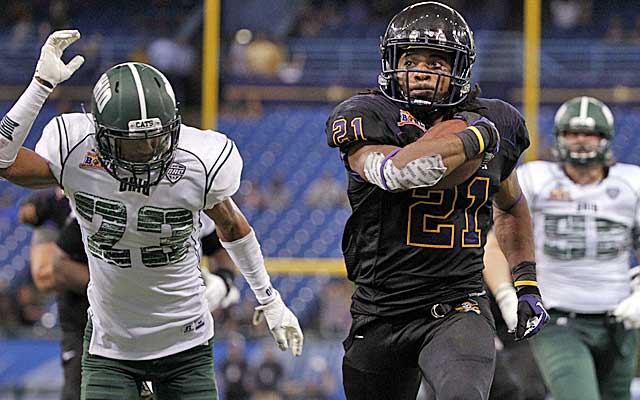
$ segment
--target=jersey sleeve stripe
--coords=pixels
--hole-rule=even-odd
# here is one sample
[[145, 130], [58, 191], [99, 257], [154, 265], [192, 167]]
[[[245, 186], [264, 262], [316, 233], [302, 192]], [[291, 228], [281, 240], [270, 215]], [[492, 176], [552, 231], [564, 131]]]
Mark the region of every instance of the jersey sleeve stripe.
[[62, 130], [60, 121], [60, 117], [56, 117], [56, 121], [59, 139], [58, 145], [60, 166], [61, 165], [62, 167], [64, 163], [63, 149]]
[[228, 149], [231, 141], [231, 143], [233, 142], [229, 139], [228, 138], [223, 147], [223, 148], [215, 161], [207, 172], [207, 177], [209, 177], [211, 173], [214, 169], [220, 160]]
[[65, 135], [66, 143], [66, 148], [67, 156], [70, 150], [69, 137], [67, 128], [66, 123], [63, 116], [62, 115], [59, 117], [63, 127]]
[[63, 181], [64, 172], [67, 160], [68, 160], [72, 152], [85, 141], [89, 137], [94, 135], [95, 134], [92, 133], [88, 134], [72, 147], [69, 151], [64, 159], [61, 159], [61, 170], [59, 182], [58, 182], [61, 187], [64, 188]]
[[[223, 148], [211, 167], [207, 172], [206, 192], [208, 192], [213, 183], [213, 181], [218, 172], [220, 168], [226, 161], [233, 147], [232, 143], [234, 143], [228, 138]], [[219, 167], [216, 169], [217, 165]]]
[[219, 172], [229, 158], [235, 146], [233, 142], [229, 140], [230, 144], [229, 148], [224, 158], [213, 174], [210, 179], [210, 184], [212, 184], [216, 177]]
[[[213, 174], [208, 179], [208, 183], [205, 192], [205, 204], [206, 202], [206, 195], [212, 187], [216, 177], [221, 169], [230, 157], [232, 153], [235, 146], [234, 142], [227, 138], [227, 142], [220, 155], [214, 164], [214, 168], [223, 155], [224, 157]], [[214, 169], [212, 168], [210, 172]]]

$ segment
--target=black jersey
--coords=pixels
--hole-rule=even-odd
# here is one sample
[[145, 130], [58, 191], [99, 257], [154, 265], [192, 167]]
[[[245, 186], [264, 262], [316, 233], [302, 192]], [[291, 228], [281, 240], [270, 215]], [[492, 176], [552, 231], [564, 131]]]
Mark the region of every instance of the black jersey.
[[[86, 294], [82, 295], [70, 290], [64, 290], [59, 293], [58, 298], [58, 311], [61, 328], [63, 332], [83, 332], [87, 321], [87, 310], [89, 306], [88, 299]], [[69, 257], [75, 261], [86, 264], [88, 262], [79, 225], [75, 218], [69, 218], [67, 222], [61, 231], [56, 243]]]
[[492, 218], [492, 197], [499, 189], [499, 184], [511, 174], [521, 154], [529, 145], [528, 133], [523, 118], [515, 108], [507, 103], [496, 99], [476, 99], [478, 113], [493, 121], [501, 134], [500, 150], [496, 157], [465, 182], [452, 189], [434, 190], [423, 188], [397, 193], [391, 193], [365, 181], [349, 168], [346, 155], [351, 146], [358, 144], [383, 144], [403, 147], [415, 141], [424, 134], [428, 126], [399, 105], [379, 94], [365, 94], [352, 97], [336, 107], [327, 122], [326, 131], [329, 146], [339, 148], [349, 176], [348, 192], [352, 213], [346, 224], [342, 245], [348, 276], [357, 286], [353, 298], [352, 313], [389, 316], [422, 310], [435, 303], [454, 300], [482, 290], [483, 248]]

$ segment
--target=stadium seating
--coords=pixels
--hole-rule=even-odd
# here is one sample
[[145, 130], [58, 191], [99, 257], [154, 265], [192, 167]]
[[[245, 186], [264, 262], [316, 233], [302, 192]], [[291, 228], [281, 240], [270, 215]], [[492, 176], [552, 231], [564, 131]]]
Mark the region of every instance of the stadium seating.
[[[258, 187], [266, 189], [275, 174], [282, 177], [291, 196], [291, 205], [281, 210], [244, 208], [245, 213], [255, 228], [267, 257], [341, 257], [340, 241], [344, 224], [349, 214], [348, 208], [310, 209], [303, 203], [305, 191], [314, 180], [327, 173], [341, 181], [346, 181], [338, 152], [326, 145], [324, 126], [330, 107], [300, 107], [296, 108], [275, 106], [266, 109], [262, 117], [251, 119], [222, 118], [218, 127], [236, 142], [245, 161], [243, 180], [255, 182]], [[17, 226], [15, 214], [17, 202], [28, 191], [6, 182], [0, 182], [0, 198], [13, 205], [0, 211], [0, 279], [11, 281], [23, 279], [28, 271], [28, 260], [29, 228]], [[640, 140], [634, 131], [640, 123], [640, 114], [631, 107], [614, 107], [614, 113], [617, 117], [614, 152], [620, 161], [640, 164]], [[552, 144], [551, 129], [555, 106], [542, 106], [540, 120], [541, 146]], [[44, 124], [56, 111], [50, 107], [45, 107], [34, 128], [34, 132], [38, 132]], [[37, 139], [36, 134], [27, 141], [28, 147], [33, 147]], [[4, 112], [6, 105], [0, 111]]]
[[[331, 107], [274, 107], [266, 108], [263, 116], [251, 119], [222, 118], [218, 128], [235, 140], [245, 161], [243, 180], [253, 182], [262, 189], [266, 188], [275, 174], [282, 177], [291, 195], [291, 205], [282, 209], [245, 208], [244, 210], [256, 231], [267, 257], [305, 257], [309, 258], [340, 257], [340, 241], [344, 224], [350, 212], [345, 208], [311, 209], [303, 201], [306, 188], [317, 178], [327, 173], [341, 181], [346, 181], [338, 151], [327, 146], [324, 131], [325, 120]], [[18, 201], [29, 191], [5, 182], [0, 182], [0, 200], [7, 207], [0, 209], [0, 286], [17, 287], [29, 277], [29, 258], [30, 228], [18, 224], [16, 217]], [[320, 296], [327, 284], [336, 279], [323, 275], [290, 275], [274, 275], [274, 283], [299, 317], [303, 326], [309, 326], [317, 316], [320, 305]], [[630, 107], [614, 107], [617, 133], [613, 150], [621, 161], [640, 164], [640, 139], [635, 133], [635, 129], [640, 123], [640, 113]], [[314, 340], [303, 358], [286, 363], [287, 375], [304, 380], [311, 379], [312, 370], [304, 366], [327, 361], [335, 377], [339, 377], [341, 350], [336, 341], [324, 343]], [[542, 146], [552, 143], [551, 130], [555, 106], [544, 105], [541, 109], [540, 129]], [[51, 328], [57, 316], [53, 302], [47, 306], [47, 317], [38, 324], [43, 328]], [[53, 107], [46, 107], [36, 124], [34, 132], [38, 132], [55, 111]], [[260, 341], [252, 344], [248, 352], [253, 363], [257, 363], [262, 355]], [[236, 280], [244, 295], [249, 296], [249, 288], [239, 276]], [[225, 345], [216, 348], [218, 359], [225, 359]], [[28, 146], [33, 147], [37, 139], [34, 135], [28, 142]], [[6, 109], [7, 105], [2, 105], [0, 111]]]

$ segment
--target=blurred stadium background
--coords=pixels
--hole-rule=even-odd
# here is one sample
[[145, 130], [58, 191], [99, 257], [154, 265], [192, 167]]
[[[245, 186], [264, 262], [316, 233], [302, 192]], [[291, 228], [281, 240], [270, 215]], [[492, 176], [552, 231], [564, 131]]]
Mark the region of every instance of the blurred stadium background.
[[[149, 61], [168, 75], [180, 100], [184, 121], [197, 126], [216, 127], [236, 141], [245, 161], [244, 180], [236, 199], [258, 232], [274, 282], [300, 318], [306, 336], [304, 357], [294, 360], [287, 354], [276, 353], [266, 330], [249, 326], [254, 300], [250, 294], [240, 304], [216, 315], [215, 359], [221, 399], [343, 399], [340, 380], [341, 342], [349, 326], [348, 304], [352, 286], [345, 282], [340, 250], [341, 227], [349, 214], [343, 193], [346, 179], [337, 152], [325, 146], [324, 123], [333, 105], [362, 88], [375, 86], [380, 65], [378, 43], [391, 16], [413, 1], [363, 0], [204, 0], [78, 1], [66, 0], [3, 0], [0, 30], [0, 113], [4, 114], [30, 80], [41, 44], [53, 29], [78, 28], [84, 37], [67, 52], [83, 54], [87, 61], [72, 79], [58, 88], [39, 116], [26, 145], [33, 148], [45, 123], [57, 113], [88, 108], [90, 89], [102, 71], [125, 60]], [[632, 1], [558, 0], [461, 0], [444, 2], [461, 11], [476, 34], [478, 58], [472, 75], [487, 97], [501, 97], [525, 111], [538, 145], [528, 158], [548, 157], [553, 113], [560, 102], [579, 94], [590, 94], [610, 104], [616, 117], [615, 155], [623, 162], [640, 163], [640, 140], [636, 132], [640, 122], [640, 8]], [[28, 271], [31, 228], [17, 224], [16, 207], [28, 191], [0, 181], [0, 399], [57, 399], [63, 376], [59, 364], [59, 331], [54, 297], [37, 293]], [[231, 392], [244, 390], [253, 394], [234, 398]], [[248, 289], [240, 277], [236, 282], [248, 295]]]

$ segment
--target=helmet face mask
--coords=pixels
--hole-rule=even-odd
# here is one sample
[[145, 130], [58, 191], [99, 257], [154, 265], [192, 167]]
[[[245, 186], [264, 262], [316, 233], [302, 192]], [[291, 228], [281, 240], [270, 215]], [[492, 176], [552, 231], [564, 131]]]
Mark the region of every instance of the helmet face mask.
[[[611, 143], [614, 133], [614, 118], [609, 108], [601, 101], [591, 97], [584, 96], [571, 99], [562, 104], [555, 115], [553, 132], [555, 139], [553, 153], [558, 161], [565, 162], [578, 166], [609, 165], [613, 159], [611, 148]], [[579, 136], [587, 137], [579, 140]]]
[[[423, 2], [407, 7], [393, 17], [381, 41], [382, 71], [378, 79], [379, 86], [384, 95], [397, 102], [411, 106], [434, 107], [450, 107], [462, 103], [470, 90], [471, 68], [475, 59], [475, 45], [472, 33], [463, 17], [453, 9], [438, 2]], [[431, 96], [413, 96], [406, 91], [407, 82], [402, 82], [404, 76], [407, 81], [410, 73], [425, 73], [425, 69], [406, 69], [398, 64], [403, 54], [414, 49], [422, 49], [447, 55], [450, 62], [450, 71], [428, 70], [437, 82]]]
[[151, 186], [159, 183], [171, 163], [178, 144], [181, 120], [176, 104], [172, 88], [162, 73], [148, 65], [140, 63], [126, 63], [115, 66], [104, 73], [94, 88], [92, 99], [92, 112], [95, 123], [98, 152], [103, 166], [114, 178], [129, 184], [133, 181], [140, 185]]
[[102, 127], [98, 128], [97, 134], [99, 151], [103, 165], [112, 176], [121, 181], [131, 178], [140, 179], [150, 186], [159, 183], [173, 159], [173, 154], [178, 142], [180, 127], [180, 118], [179, 116], [171, 123], [157, 132], [142, 132], [139, 136], [133, 135], [129, 132], [124, 132]]

